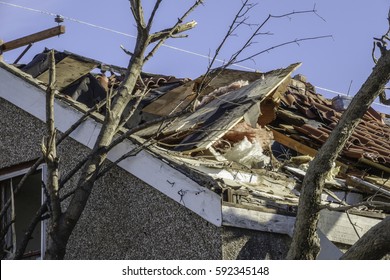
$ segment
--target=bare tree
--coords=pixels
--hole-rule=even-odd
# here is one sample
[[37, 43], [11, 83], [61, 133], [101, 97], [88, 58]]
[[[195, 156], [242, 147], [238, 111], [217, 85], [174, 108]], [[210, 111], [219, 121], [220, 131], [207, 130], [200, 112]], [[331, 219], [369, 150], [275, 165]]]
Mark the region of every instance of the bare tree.
[[[54, 114], [52, 110], [54, 96], [55, 64], [50, 67], [51, 78], [47, 90], [47, 128], [48, 136], [42, 145], [43, 156], [38, 160], [14, 190], [15, 195], [29, 174], [43, 161], [47, 161], [49, 178], [46, 187], [49, 199], [37, 212], [23, 240], [15, 254], [15, 258], [21, 258], [33, 231], [37, 224], [49, 214], [50, 222], [47, 251], [45, 255], [47, 259], [64, 259], [69, 238], [85, 207], [97, 179], [104, 175], [116, 162], [110, 163], [103, 168], [107, 154], [112, 148], [132, 134], [150, 125], [172, 119], [186, 112], [180, 112], [145, 123], [129, 130], [120, 136], [114, 138], [126, 119], [130, 118], [134, 110], [124, 117], [125, 107], [135, 99], [135, 108], [146, 92], [134, 90], [136, 83], [139, 79], [143, 65], [155, 54], [157, 50], [168, 38], [181, 37], [180, 34], [193, 28], [196, 24], [192, 21], [184, 23], [185, 18], [204, 1], [196, 0], [171, 28], [165, 29], [155, 33], [151, 32], [152, 25], [162, 0], [156, 0], [149, 18], [145, 18], [142, 6], [141, 0], [130, 0], [131, 12], [137, 27], [137, 39], [133, 52], [124, 51], [131, 56], [124, 80], [115, 92], [110, 92], [106, 101], [102, 102], [90, 110], [55, 142], [56, 132], [54, 126]], [[383, 42], [389, 37], [382, 37], [381, 56], [372, 74], [359, 92], [356, 98], [361, 98], [352, 103], [350, 108], [355, 106], [357, 110], [351, 110], [340, 122], [341, 128], [334, 130], [338, 132], [328, 140], [337, 143], [325, 145], [310, 168], [314, 169], [318, 165], [317, 171], [305, 179], [295, 233], [292, 246], [289, 254], [289, 258], [313, 258], [318, 252], [317, 240], [315, 236], [319, 207], [319, 196], [322, 190], [324, 174], [328, 172], [339, 151], [358, 121], [378, 94], [383, 93], [384, 86], [389, 78], [389, 51], [383, 51], [386, 47]], [[91, 114], [91, 113], [106, 105], [106, 113], [103, 125], [94, 147], [87, 157], [78, 162], [74, 168], [59, 179], [58, 174], [58, 165], [56, 157], [56, 146]], [[257, 51], [252, 55], [242, 58], [238, 56], [252, 45], [253, 39], [260, 35], [267, 34], [260, 31], [270, 19], [286, 17], [296, 14], [316, 13], [315, 7], [311, 10], [294, 12], [278, 16], [270, 15], [260, 24], [255, 26], [254, 31], [244, 43], [241, 49], [234, 53], [223, 67], [229, 66], [236, 63], [252, 59], [275, 48], [308, 40], [331, 37], [327, 35], [291, 40], [261, 51]], [[226, 40], [241, 26], [254, 26], [248, 23], [246, 15], [254, 6], [243, 0], [241, 8], [235, 17], [222, 42], [218, 47], [205, 75], [201, 87], [209, 82], [208, 78], [213, 64]], [[60, 198], [59, 191], [75, 174], [80, 169], [81, 174], [75, 187]], [[155, 143], [153, 138], [121, 157], [118, 161], [135, 154], [140, 150]], [[70, 202], [65, 209], [61, 209], [61, 202], [70, 197]], [[8, 201], [1, 212], [1, 218], [12, 203]], [[307, 248], [304, 254], [299, 250]]]
[[[50, 55], [50, 78], [47, 90], [47, 130], [48, 136], [42, 141], [42, 148], [43, 156], [38, 160], [15, 188], [13, 193], [16, 194], [23, 184], [28, 175], [33, 173], [42, 162], [46, 161], [48, 168], [48, 178], [46, 186], [48, 199], [37, 212], [27, 231], [24, 238], [14, 256], [16, 258], [21, 258], [30, 239], [32, 233], [37, 224], [44, 219], [43, 215], [48, 211], [50, 218], [50, 226], [48, 232], [48, 244], [45, 256], [48, 259], [61, 259], [65, 256], [67, 242], [79, 218], [85, 207], [96, 180], [110, 169], [100, 170], [109, 150], [122, 141], [131, 134], [146, 126], [140, 126], [132, 130], [113, 141], [114, 137], [126, 119], [130, 118], [134, 111], [130, 111], [127, 116], [123, 116], [125, 108], [133, 99], [137, 105], [144, 95], [144, 91], [134, 91], [136, 83], [140, 78], [141, 71], [144, 63], [150, 59], [161, 45], [169, 38], [178, 36], [182, 33], [193, 28], [197, 24], [193, 21], [184, 24], [185, 19], [195, 8], [204, 2], [200, 0], [195, 1], [171, 28], [152, 33], [151, 31], [153, 22], [162, 0], [156, 0], [149, 18], [145, 18], [142, 5], [140, 0], [130, 0], [130, 8], [137, 27], [137, 40], [129, 62], [124, 80], [114, 94], [109, 94], [110, 98], [90, 110], [76, 123], [56, 142], [56, 131], [54, 125], [54, 114], [53, 107], [55, 91], [55, 68], [53, 51]], [[68, 174], [59, 179], [58, 174], [58, 160], [56, 154], [56, 146], [75, 129], [92, 113], [105, 105], [106, 113], [102, 129], [91, 153], [77, 164]], [[62, 197], [59, 197], [59, 191], [66, 183], [82, 167], [82, 171], [76, 187]], [[1, 212], [1, 218], [12, 204], [12, 200], [6, 202]], [[70, 202], [65, 210], [61, 210], [61, 202], [70, 197]], [[128, 152], [125, 157], [137, 152], [141, 147], [135, 151]], [[153, 44], [151, 49], [148, 53], [148, 47]]]
[[[376, 45], [380, 50], [380, 58], [375, 60], [376, 64], [371, 73], [351, 102], [348, 108], [343, 114], [339, 122], [310, 165], [303, 182], [299, 203], [297, 217], [291, 246], [287, 258], [290, 259], [315, 259], [320, 251], [319, 240], [317, 234], [317, 227], [319, 216], [321, 196], [324, 186], [325, 179], [337, 157], [365, 113], [369, 108], [374, 100], [381, 95], [381, 99], [385, 99], [385, 87], [390, 78], [390, 50], [387, 49], [387, 43], [389, 39], [390, 27], [388, 32], [374, 44], [374, 51]], [[346, 258], [355, 257], [359, 257], [365, 258], [364, 254], [356, 254], [348, 253]], [[355, 246], [360, 246], [370, 238], [365, 237]], [[376, 255], [377, 259], [383, 257], [383, 251], [378, 250]], [[390, 238], [390, 231], [381, 232], [386, 235], [386, 243]], [[384, 223], [383, 228], [388, 228], [388, 218], [380, 223]], [[381, 225], [372, 230], [376, 232], [383, 226]], [[374, 234], [369, 231], [365, 234], [371, 236]], [[385, 254], [389, 252], [389, 248], [387, 245]], [[390, 11], [389, 13], [389, 28], [390, 26]]]
[[[139, 0], [130, 0], [130, 5], [132, 14], [136, 23], [137, 31], [137, 40], [128, 65], [124, 81], [122, 82], [117, 91], [116, 98], [106, 106], [107, 110], [103, 126], [94, 147], [92, 154], [83, 167], [77, 187], [65, 212], [62, 213], [56, 228], [52, 227], [49, 233], [49, 239], [48, 248], [45, 256], [48, 259], [61, 259], [65, 256], [67, 242], [80, 216], [84, 209], [103, 163], [107, 155], [107, 147], [111, 144], [121, 122], [121, 118], [125, 108], [130, 101], [138, 97], [139, 92], [134, 92], [135, 85], [140, 76], [142, 68], [145, 62], [153, 56], [156, 51], [163, 43], [167, 39], [177, 34], [192, 28], [195, 24], [182, 24], [186, 17], [198, 6], [204, 2], [199, 0], [194, 2], [192, 6], [184, 13], [172, 27], [155, 33], [151, 33], [152, 23], [162, 1], [163, 0], [157, 0], [148, 20], [145, 18], [141, 1]], [[148, 54], [147, 47], [154, 42], [156, 44]]]

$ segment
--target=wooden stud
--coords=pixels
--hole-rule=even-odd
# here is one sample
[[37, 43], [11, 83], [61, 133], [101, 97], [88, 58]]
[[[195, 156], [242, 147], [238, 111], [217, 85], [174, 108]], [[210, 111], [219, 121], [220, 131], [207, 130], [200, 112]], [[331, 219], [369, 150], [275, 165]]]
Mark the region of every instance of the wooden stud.
[[[279, 132], [274, 129], [271, 129], [273, 133], [274, 137], [274, 140], [287, 147], [294, 150], [299, 153], [304, 155], [308, 155], [312, 157], [315, 157], [318, 151], [301, 143], [292, 138], [289, 137]], [[336, 165], [344, 169], [342, 170], [346, 170], [348, 169], [348, 165], [338, 161], [336, 161]]]
[[38, 32], [24, 37], [7, 42], [1, 44], [0, 47], [0, 53], [2, 53], [8, 51], [36, 42], [49, 38], [59, 35], [64, 34], [65, 32], [65, 26], [61, 25], [55, 27]]

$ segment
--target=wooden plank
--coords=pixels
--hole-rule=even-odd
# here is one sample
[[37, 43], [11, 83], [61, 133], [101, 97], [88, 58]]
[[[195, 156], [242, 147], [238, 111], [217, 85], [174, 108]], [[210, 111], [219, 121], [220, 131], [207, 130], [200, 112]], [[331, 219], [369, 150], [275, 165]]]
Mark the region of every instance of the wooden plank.
[[353, 186], [358, 188], [369, 189], [371, 192], [376, 193], [381, 193], [390, 197], [390, 190], [383, 186], [376, 186], [376, 185], [369, 182], [367, 182], [357, 177], [353, 176], [349, 176], [347, 179], [347, 182]]
[[[81, 77], [87, 74], [97, 66], [97, 63], [93, 61], [84, 61], [71, 57], [73, 56], [68, 56], [56, 64], [56, 77], [57, 75], [56, 84], [56, 89], [60, 91]], [[49, 69], [37, 77], [37, 79], [42, 81], [47, 84], [49, 77]]]
[[378, 163], [372, 161], [363, 157], [359, 159], [359, 162], [363, 163], [378, 169], [381, 170], [385, 171], [386, 173], [390, 174], [390, 168]]
[[[347, 214], [342, 212], [330, 211], [325, 209], [320, 212], [320, 217], [319, 221], [318, 226], [321, 230], [327, 237], [331, 241], [345, 244], [352, 245], [363, 235], [371, 228], [381, 221], [381, 219], [377, 219], [360, 216], [352, 214], [349, 214], [351, 221], [349, 219]], [[360, 235], [358, 237], [357, 232]]]
[[279, 214], [281, 215], [295, 217], [295, 214], [292, 212], [284, 211], [283, 209], [273, 208], [268, 208], [266, 207], [253, 204], [254, 205], [246, 205], [242, 204], [230, 203], [225, 201], [221, 201], [223, 205], [228, 207], [239, 208], [247, 210], [251, 210], [253, 211], [274, 214]]
[[193, 88], [195, 84], [195, 81], [192, 81], [171, 90], [141, 110], [144, 112], [160, 116], [165, 116], [170, 114], [174, 112], [182, 110], [187, 104], [192, 101], [195, 96], [193, 92]]
[[390, 180], [385, 178], [382, 178], [374, 176], [365, 176], [364, 179], [369, 182], [370, 182], [379, 186], [383, 186], [389, 189], [390, 191]]
[[59, 35], [65, 33], [65, 26], [61, 25], [55, 27], [44, 30], [30, 35], [4, 43], [0, 46], [1, 52], [5, 52], [8, 51], [36, 42]]
[[288, 216], [272, 213], [263, 212], [250, 210], [249, 209], [239, 208], [222, 205], [222, 225], [243, 228], [260, 231], [280, 233], [281, 234], [287, 234], [291, 236], [293, 231], [295, 221], [295, 217]]
[[[261, 231], [292, 235], [295, 221], [295, 217], [272, 213], [253, 210], [222, 205], [222, 224], [226, 226], [231, 226]], [[352, 224], [350, 221], [346, 213], [331, 211], [325, 209], [320, 212], [320, 217], [318, 227], [330, 241], [349, 245], [353, 245], [359, 238], [355, 231], [355, 228], [361, 238], [366, 232], [371, 228], [381, 221], [381, 219], [377, 219], [359, 216], [353, 214], [349, 214]]]
[[[274, 140], [287, 147], [296, 151], [301, 154], [310, 156], [315, 157], [318, 151], [301, 143], [292, 138], [289, 137], [283, 134], [272, 128], [271, 129], [272, 131], [274, 136]], [[338, 161], [336, 161], [336, 166], [341, 166], [344, 170], [348, 170], [348, 165]]]
[[317, 154], [317, 150], [316, 150], [301, 143], [279, 132], [274, 129], [271, 129], [273, 133], [275, 141], [279, 142], [285, 146], [298, 152], [301, 154], [308, 155], [313, 157]]
[[[141, 111], [161, 116], [165, 116], [178, 111], [182, 110], [195, 98], [194, 87], [199, 83], [200, 83], [203, 77], [202, 76], [194, 80], [176, 88], [168, 92], [147, 106]], [[240, 70], [225, 69], [221, 73], [215, 72], [219, 75], [215, 77], [202, 93], [202, 95], [206, 95], [219, 87], [226, 86], [236, 81], [241, 80], [245, 80], [252, 82], [262, 77], [262, 73], [239, 71]]]

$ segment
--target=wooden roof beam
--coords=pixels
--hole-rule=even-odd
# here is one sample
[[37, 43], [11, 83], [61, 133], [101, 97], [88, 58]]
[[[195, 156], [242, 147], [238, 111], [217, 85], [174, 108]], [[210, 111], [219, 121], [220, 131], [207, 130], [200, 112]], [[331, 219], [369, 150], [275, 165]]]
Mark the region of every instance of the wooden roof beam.
[[7, 42], [0, 44], [0, 54], [4, 52], [12, 50], [23, 46], [50, 38], [55, 36], [60, 35], [65, 33], [65, 26], [61, 25], [55, 27], [44, 30], [24, 37]]

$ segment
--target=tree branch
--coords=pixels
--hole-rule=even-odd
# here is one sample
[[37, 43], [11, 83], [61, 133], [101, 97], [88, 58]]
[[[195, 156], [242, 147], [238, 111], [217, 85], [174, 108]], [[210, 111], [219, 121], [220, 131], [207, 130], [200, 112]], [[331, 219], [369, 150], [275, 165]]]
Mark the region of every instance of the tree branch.
[[147, 95], [150, 90], [149, 89], [145, 87], [143, 91], [141, 92], [139, 89], [138, 93], [135, 94], [135, 98], [136, 98], [134, 105], [133, 104], [129, 112], [125, 118], [123, 118], [116, 131], [117, 134], [121, 128], [125, 125], [134, 114], [143, 98]]
[[9, 222], [4, 226], [3, 227], [0, 233], [0, 240], [4, 240], [5, 237], [9, 229], [15, 222], [15, 220], [12, 220]]
[[328, 38], [333, 38], [333, 36], [331, 35], [322, 35], [324, 36], [319, 36], [311, 37], [296, 39], [273, 46], [269, 48], [263, 50], [245, 58], [240, 60], [235, 61], [234, 63], [241, 63], [245, 61], [250, 60], [266, 52], [268, 52], [276, 48], [278, 48], [287, 45], [294, 44], [294, 43], [299, 45], [299, 42], [313, 40]]
[[384, 87], [381, 91], [379, 95], [380, 104], [381, 103], [385, 105], [390, 105], [390, 98], [387, 98], [386, 93], [386, 87]]
[[347, 109], [342, 115], [337, 125], [332, 131], [328, 139], [323, 145], [312, 162], [310, 164], [302, 185], [302, 189], [299, 201], [297, 217], [292, 242], [287, 258], [290, 259], [315, 259], [319, 251], [319, 242], [317, 234], [317, 226], [319, 218], [321, 195], [325, 183], [325, 179], [337, 157], [363, 116], [390, 78], [390, 52], [388, 49], [383, 56], [380, 57], [372, 72], [353, 99]]
[[157, 0], [155, 4], [150, 17], [148, 21], [147, 28], [149, 32], [150, 30], [155, 17], [157, 11], [162, 1], [163, 0]]
[[54, 108], [55, 86], [56, 76], [55, 65], [54, 50], [51, 50], [49, 56], [49, 83], [46, 92], [46, 114], [47, 138], [46, 144], [42, 143], [43, 149], [43, 155], [47, 164], [48, 174], [46, 186], [48, 192], [50, 196], [50, 200], [52, 213], [51, 218], [51, 227], [56, 228], [61, 215], [61, 208], [59, 199], [58, 170], [58, 160], [56, 148], [56, 133], [54, 117]]
[[[10, 186], [11, 205], [11, 221], [15, 221], [16, 217], [15, 204], [14, 198], [12, 180]], [[12, 251], [12, 255], [15, 255], [16, 251], [16, 243], [17, 245], [16, 234], [15, 223], [11, 223], [11, 229]]]
[[38, 223], [41, 222], [41, 218], [44, 213], [48, 210], [47, 205], [47, 201], [45, 201], [45, 202], [39, 209], [36, 213], [24, 235], [23, 241], [20, 244], [17, 250], [14, 258], [17, 260], [18, 259], [22, 259], [23, 256], [28, 244], [31, 239], [33, 232], [35, 229]]
[[321, 211], [322, 209], [326, 209], [332, 211], [345, 211], [349, 210], [353, 208], [357, 208], [365, 206], [366, 207], [381, 208], [381, 209], [385, 208], [390, 210], [390, 203], [383, 202], [379, 201], [366, 201], [355, 204], [337, 207], [333, 207], [329, 205], [321, 205], [320, 207]]
[[154, 33], [149, 36], [151, 36], [150, 43], [153, 43], [157, 41], [161, 40], [165, 38], [171, 38], [175, 35], [179, 34], [194, 28], [197, 24], [197, 22], [193, 20], [193, 21], [188, 22], [183, 24], [178, 25], [175, 29], [171, 28], [165, 29], [158, 32]]
[[[166, 32], [164, 37], [163, 35], [157, 44], [156, 44], [146, 57], [145, 56], [144, 63], [145, 63], [151, 58], [162, 44], [169, 38], [174, 34], [178, 34], [177, 29], [192, 11], [201, 4], [203, 4], [203, 0], [197, 0], [182, 16], [172, 28], [168, 29], [169, 31], [167, 34]], [[192, 22], [193, 26], [194, 22]], [[190, 23], [190, 25], [188, 27], [192, 25]]]
[[132, 13], [137, 25], [138, 30], [144, 30], [146, 29], [146, 25], [145, 23], [143, 10], [142, 5], [140, 0], [129, 0], [131, 4], [131, 9]]
[[359, 259], [364, 260], [379, 259], [383, 258], [386, 254], [390, 253], [390, 217], [388, 217], [373, 227], [360, 238], [340, 259], [343, 260], [357, 260]]
[[[209, 64], [205, 74], [203, 76], [198, 88], [196, 92], [196, 96], [194, 100], [198, 99], [200, 94], [205, 87], [206, 86], [212, 81], [208, 79], [212, 68], [222, 48], [230, 37], [238, 27], [245, 23], [247, 19], [246, 16], [243, 20], [239, 21], [239, 19], [240, 19], [246, 15], [254, 6], [255, 5], [252, 5], [248, 4], [249, 0], [244, 0], [240, 8], [236, 14], [225, 35], [221, 42], [216, 49], [214, 54]], [[194, 104], [196, 103], [195, 101]], [[195, 109], [194, 107], [193, 110]]]
[[[277, 45], [260, 52], [258, 52], [248, 57], [238, 60], [238, 57], [242, 54], [244, 50], [248, 49], [253, 43], [254, 38], [260, 35], [271, 34], [268, 32], [264, 33], [260, 32], [267, 22], [274, 18], [278, 19], [280, 18], [289, 17], [296, 14], [302, 14], [313, 13], [324, 20], [317, 12], [314, 4], [314, 8], [311, 10], [295, 11], [281, 15], [273, 15], [269, 14], [267, 18], [260, 24], [257, 27], [251, 34], [239, 50], [235, 52], [223, 66], [218, 71], [222, 72], [223, 70], [232, 65], [249, 60], [251, 60], [255, 57], [263, 53], [282, 46], [309, 40], [319, 39], [329, 37], [333, 37], [329, 35], [313, 37], [309, 38], [297, 39]], [[245, 0], [236, 14], [226, 34], [221, 43], [218, 47], [209, 65], [205, 75], [204, 75], [196, 93], [196, 96], [192, 102], [192, 110], [195, 110], [195, 104], [200, 95], [202, 90], [213, 80], [209, 79], [210, 69], [216, 60], [221, 48], [225, 45], [228, 38], [233, 35], [234, 31], [238, 29], [242, 25], [251, 25], [247, 23], [248, 17], [245, 15], [255, 6], [251, 4], [248, 4], [249, 0]], [[218, 76], [218, 74], [214, 76], [214, 78]]]

